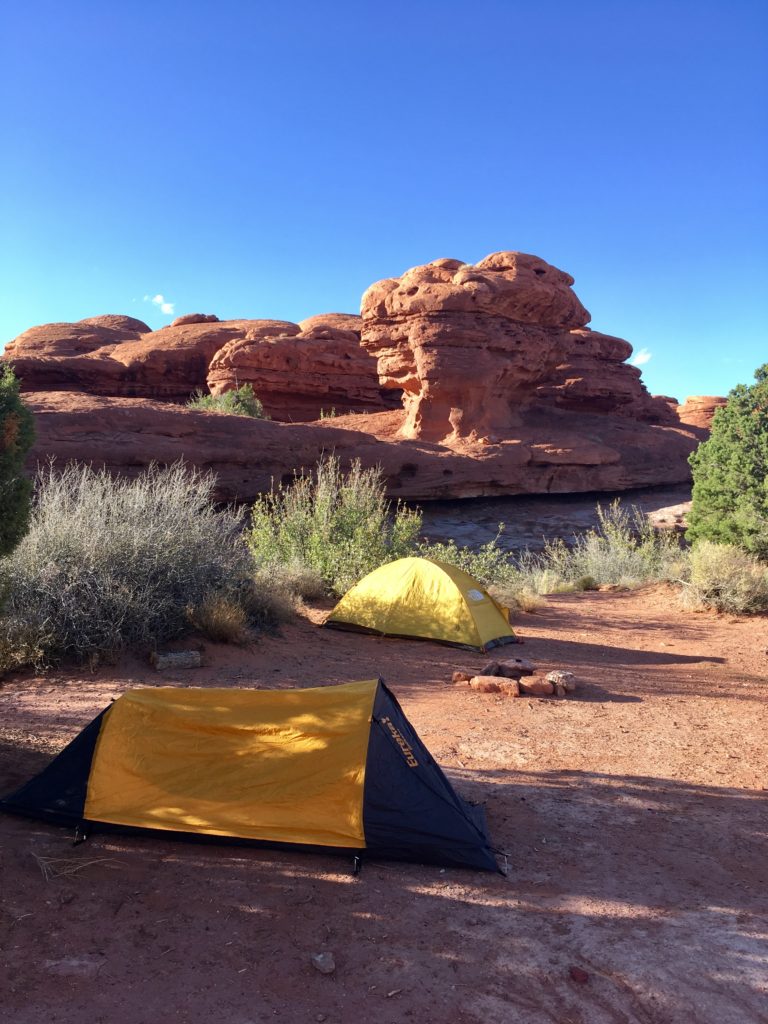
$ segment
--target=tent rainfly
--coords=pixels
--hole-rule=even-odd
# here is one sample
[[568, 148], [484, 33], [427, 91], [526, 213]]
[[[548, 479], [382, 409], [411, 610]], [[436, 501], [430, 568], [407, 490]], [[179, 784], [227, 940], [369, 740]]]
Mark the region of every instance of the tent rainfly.
[[370, 573], [348, 591], [329, 615], [325, 626], [374, 633], [385, 636], [428, 639], [474, 650], [485, 651], [495, 646], [517, 642], [509, 623], [509, 611], [493, 599], [477, 580], [456, 566], [426, 558], [408, 557], [384, 565]]
[[200, 839], [229, 839], [280, 848], [330, 850], [354, 855], [498, 871], [481, 808], [466, 803], [454, 790], [409, 723], [392, 692], [379, 679], [310, 689], [277, 691], [151, 687], [129, 690], [100, 714], [39, 775], [0, 802], [1, 809], [90, 831], [135, 831]]

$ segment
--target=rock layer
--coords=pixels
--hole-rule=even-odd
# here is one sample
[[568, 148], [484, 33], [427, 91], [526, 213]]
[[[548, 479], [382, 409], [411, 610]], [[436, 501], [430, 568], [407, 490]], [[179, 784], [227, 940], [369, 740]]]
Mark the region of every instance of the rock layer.
[[61, 465], [73, 459], [105, 467], [122, 475], [133, 476], [152, 463], [171, 464], [179, 459], [216, 474], [219, 499], [248, 501], [278, 482], [290, 482], [297, 467], [311, 469], [323, 453], [334, 451], [346, 466], [357, 457], [367, 466], [381, 466], [391, 496], [415, 500], [529, 493], [613, 490], [680, 481], [694, 440], [686, 431], [616, 419], [608, 441], [593, 440], [604, 417], [585, 415], [581, 435], [573, 436], [570, 414], [558, 411], [536, 416], [527, 439], [459, 450], [417, 439], [404, 441], [400, 435], [404, 414], [400, 411], [345, 416], [317, 423], [283, 423], [188, 409], [169, 403], [65, 393], [32, 393], [25, 397], [36, 416], [37, 439], [29, 460], [30, 469], [52, 457]]
[[538, 403], [553, 403], [559, 408], [579, 413], [595, 413], [621, 416], [646, 422], [670, 425], [679, 425], [674, 399], [650, 395], [642, 382], [640, 369], [625, 362], [632, 353], [632, 346], [625, 340], [583, 328], [560, 334], [561, 362], [536, 389], [534, 401]]
[[107, 316], [90, 318], [73, 324], [52, 324], [29, 329], [6, 346], [3, 358], [11, 362], [20, 379], [23, 391], [77, 391], [96, 395], [149, 398], [180, 402], [187, 400], [196, 389], [205, 389], [208, 366], [218, 349], [243, 333], [249, 321], [209, 322], [186, 322], [184, 317], [155, 332], [142, 322], [126, 317]]
[[32, 328], [7, 345], [3, 359], [11, 360], [26, 392], [67, 390], [114, 397], [136, 397], [184, 403], [197, 390], [218, 394], [250, 382], [271, 418], [288, 421], [312, 420], [330, 412], [376, 411], [399, 406], [399, 394], [380, 387], [375, 359], [360, 344], [360, 317], [349, 314], [331, 313], [308, 318], [300, 324], [276, 320], [245, 320], [221, 321], [213, 314], [188, 314], [175, 319], [171, 325], [154, 332], [143, 322], [120, 316], [90, 318], [73, 324], [55, 324]]

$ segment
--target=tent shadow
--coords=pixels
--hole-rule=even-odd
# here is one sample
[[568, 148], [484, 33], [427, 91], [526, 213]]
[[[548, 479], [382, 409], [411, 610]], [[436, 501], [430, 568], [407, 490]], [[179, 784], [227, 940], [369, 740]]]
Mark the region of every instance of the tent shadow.
[[[322, 855], [222, 846], [198, 846], [147, 837], [97, 836], [76, 850], [61, 842], [58, 853], [84, 864], [79, 874], [50, 880], [45, 890], [47, 905], [23, 887], [14, 891], [14, 943], [5, 950], [15, 968], [33, 941], [39, 956], [51, 956], [50, 943], [87, 943], [104, 954], [98, 983], [110, 999], [119, 985], [123, 1012], [132, 1019], [185, 1003], [192, 991], [201, 1016], [247, 998], [250, 1020], [277, 1014], [290, 1020], [313, 1019], [317, 1011], [344, 1022], [364, 1018], [373, 1024], [402, 1019], [403, 1006], [423, 1021], [645, 1021], [686, 1019], [708, 1024], [762, 1019], [760, 908], [767, 879], [761, 840], [766, 802], [756, 793], [649, 777], [573, 771], [451, 771], [462, 794], [485, 802], [497, 844], [507, 854], [509, 877], [391, 862], [367, 862], [356, 879], [346, 859]], [[61, 830], [0, 818], [4, 846], [18, 852], [11, 864], [15, 880], [30, 852], [56, 852]], [[311, 969], [310, 954], [319, 949], [333, 951], [338, 969], [332, 982]], [[53, 988], [23, 995], [40, 1015], [61, 993]], [[574, 963], [590, 976], [587, 985], [575, 984], [568, 973]], [[59, 898], [77, 899], [77, 913], [61, 916]], [[99, 992], [89, 997], [99, 1010]]]

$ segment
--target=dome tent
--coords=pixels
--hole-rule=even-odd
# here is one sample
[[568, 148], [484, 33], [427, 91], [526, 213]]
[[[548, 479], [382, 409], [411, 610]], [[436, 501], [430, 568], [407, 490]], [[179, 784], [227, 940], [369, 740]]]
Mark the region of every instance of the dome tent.
[[477, 580], [456, 566], [427, 558], [407, 557], [384, 565], [370, 573], [349, 590], [333, 609], [325, 624], [330, 627], [361, 630], [387, 636], [428, 639], [480, 651], [502, 644], [517, 642], [509, 623], [508, 610], [494, 600]]
[[408, 721], [396, 699], [380, 679], [299, 690], [255, 690], [215, 688], [145, 687], [127, 691], [90, 723], [39, 775], [0, 802], [1, 810], [78, 828], [84, 832], [117, 831], [201, 840], [226, 840], [279, 848], [342, 852], [350, 855], [498, 871], [481, 808], [470, 805], [457, 794]]

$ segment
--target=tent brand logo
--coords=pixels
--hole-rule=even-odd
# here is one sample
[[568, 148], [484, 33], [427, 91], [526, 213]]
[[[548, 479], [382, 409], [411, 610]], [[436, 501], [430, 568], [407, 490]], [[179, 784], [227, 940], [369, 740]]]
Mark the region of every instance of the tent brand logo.
[[392, 723], [389, 717], [386, 716], [381, 719], [381, 723], [387, 727], [395, 741], [402, 751], [407, 764], [411, 767], [417, 767], [419, 763], [413, 753], [412, 749]]
[[476, 602], [482, 601], [484, 598], [484, 594], [480, 591], [476, 589], [471, 589], [467, 592], [467, 596], [472, 600]]

